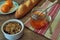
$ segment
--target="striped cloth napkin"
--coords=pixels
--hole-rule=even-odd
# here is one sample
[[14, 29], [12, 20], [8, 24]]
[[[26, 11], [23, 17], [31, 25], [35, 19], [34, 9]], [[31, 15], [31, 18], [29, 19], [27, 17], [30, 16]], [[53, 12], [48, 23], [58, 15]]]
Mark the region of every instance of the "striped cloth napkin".
[[[52, 38], [52, 34], [54, 33], [54, 30], [55, 30], [56, 26], [58, 24], [58, 22], [60, 20], [60, 10], [58, 10], [58, 13], [56, 13], [57, 15], [54, 14], [55, 15], [55, 17], [53, 16], [54, 19], [53, 19], [52, 23], [44, 35], [45, 37], [47, 37], [51, 39]], [[59, 9], [59, 8], [58, 8]], [[52, 32], [52, 33], [51, 33]]]
[[[45, 34], [49, 27], [49, 25], [45, 26], [47, 27], [42, 28], [39, 30], [33, 28], [30, 23], [30, 18], [24, 23], [26, 27], [40, 35], [47, 36]], [[55, 16], [56, 16], [59, 9], [59, 6], [60, 4], [55, 4], [50, 10], [47, 15], [50, 16], [51, 16], [53, 22], [54, 18], [55, 20]], [[48, 39], [48, 36], [47, 37]]]
[[[45, 34], [44, 34], [46, 38], [47, 37], [51, 39], [52, 34], [50, 33], [52, 31], [53, 34], [54, 30], [56, 28], [56, 25], [57, 25], [58, 21], [59, 21], [60, 17], [59, 15], [60, 15], [60, 12], [59, 12], [60, 10], [55, 10], [55, 9], [59, 9], [60, 8], [60, 4], [57, 4], [56, 8], [55, 7], [53, 8], [55, 10], [55, 12], [51, 9], [51, 11], [49, 12], [48, 15], [51, 15], [52, 18], [52, 24], [50, 25], [50, 28], [49, 27]], [[49, 13], [52, 12], [51, 14]], [[53, 12], [52, 11], [53, 11]], [[57, 15], [56, 15], [57, 14]]]

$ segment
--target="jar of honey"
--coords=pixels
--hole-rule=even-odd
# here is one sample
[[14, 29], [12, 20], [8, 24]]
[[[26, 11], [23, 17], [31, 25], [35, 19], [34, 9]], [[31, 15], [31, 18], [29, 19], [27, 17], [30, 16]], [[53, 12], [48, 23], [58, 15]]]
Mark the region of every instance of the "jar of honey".
[[35, 14], [40, 16], [36, 17], [37, 19], [35, 21], [35, 19], [31, 17], [30, 23], [32, 27], [36, 29], [40, 29], [46, 27], [48, 25], [48, 21], [45, 14], [40, 12], [41, 11], [35, 11], [34, 10], [33, 15]]

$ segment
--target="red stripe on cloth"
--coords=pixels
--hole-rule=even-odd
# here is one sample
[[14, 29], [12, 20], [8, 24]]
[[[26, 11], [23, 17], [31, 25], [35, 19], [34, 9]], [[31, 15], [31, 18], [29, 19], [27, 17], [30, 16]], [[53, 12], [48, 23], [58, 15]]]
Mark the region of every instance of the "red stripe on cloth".
[[51, 12], [53, 13], [49, 15], [52, 17], [53, 21], [54, 19], [57, 14], [59, 8], [59, 4], [57, 4], [53, 12]]
[[60, 4], [56, 4], [51, 10], [49, 14], [48, 12], [49, 16], [53, 17], [52, 18], [53, 21], [54, 19], [57, 14], [59, 7]]
[[60, 21], [59, 21], [56, 28], [53, 33], [52, 36], [52, 40], [57, 40], [58, 35], [59, 37], [60, 29]]
[[30, 19], [32, 18], [30, 18], [26, 21], [25, 26], [29, 28], [30, 27], [31, 27], [30, 23]]
[[53, 6], [50, 10], [47, 15], [49, 16], [54, 9], [56, 5], [57, 4], [53, 5]]

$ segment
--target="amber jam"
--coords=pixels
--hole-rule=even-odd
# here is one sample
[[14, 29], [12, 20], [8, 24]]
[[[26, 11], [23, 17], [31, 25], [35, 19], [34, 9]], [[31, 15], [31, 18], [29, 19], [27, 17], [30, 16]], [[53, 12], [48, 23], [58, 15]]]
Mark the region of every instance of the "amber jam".
[[[35, 20], [32, 18], [31, 17], [30, 23], [33, 28], [38, 29], [46, 27], [47, 24], [48, 26], [48, 22], [46, 18]], [[45, 14], [41, 14], [40, 17], [43, 17], [44, 15]], [[34, 12], [34, 14], [38, 14], [38, 12]]]

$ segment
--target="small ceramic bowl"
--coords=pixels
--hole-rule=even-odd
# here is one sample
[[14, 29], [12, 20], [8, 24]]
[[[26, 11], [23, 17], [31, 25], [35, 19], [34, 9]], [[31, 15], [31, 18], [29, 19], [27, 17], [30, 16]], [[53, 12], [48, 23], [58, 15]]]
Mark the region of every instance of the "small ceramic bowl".
[[[12, 19], [8, 20], [2, 24], [1, 29], [1, 30], [5, 37], [6, 38], [9, 40], [14, 40], [18, 39], [22, 36], [24, 28], [24, 23], [23, 25], [22, 21], [15, 19]], [[9, 34], [3, 31], [5, 30], [3, 29], [7, 23], [9, 23], [10, 22], [16, 22], [20, 24], [21, 24], [21, 28], [20, 32], [19, 32], [15, 34]]]

